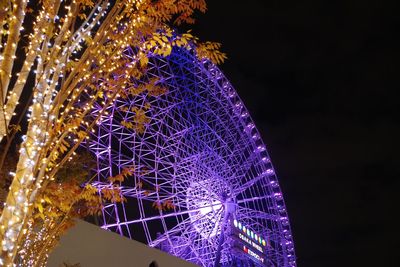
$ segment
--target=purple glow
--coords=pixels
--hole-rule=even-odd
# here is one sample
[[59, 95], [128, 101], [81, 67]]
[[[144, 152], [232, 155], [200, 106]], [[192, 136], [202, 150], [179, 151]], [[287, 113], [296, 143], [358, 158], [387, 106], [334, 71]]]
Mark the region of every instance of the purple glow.
[[[234, 223], [225, 223], [224, 218], [231, 221], [236, 220], [238, 228], [265, 246], [266, 242], [261, 237], [268, 239], [265, 262], [273, 266], [296, 266], [293, 243], [284, 202], [269, 156], [252, 119], [234, 89], [216, 66], [205, 60], [201, 62], [186, 50], [175, 49], [169, 58], [151, 58], [146, 80], [156, 76], [169, 91], [159, 97], [147, 96], [146, 92], [128, 99], [119, 99], [108, 111], [110, 115], [102, 118], [97, 134], [89, 146], [98, 158], [98, 181], [94, 184], [100, 189], [108, 186], [107, 178], [116, 175], [125, 167], [135, 166], [135, 175], [122, 184], [122, 194], [128, 199], [127, 203], [106, 205], [103, 211], [102, 227], [134, 239], [138, 239], [153, 247], [157, 247], [174, 255], [202, 266], [213, 266], [216, 258], [220, 236], [224, 234], [220, 262], [224, 267], [238, 259], [242, 260], [242, 253], [233, 249], [230, 228]], [[148, 102], [151, 106], [145, 113], [151, 119], [142, 135], [121, 126], [120, 121], [134, 117], [133, 107], [145, 106]], [[168, 209], [160, 210], [151, 207], [153, 203], [172, 203]], [[138, 85], [142, 81], [133, 81]]]

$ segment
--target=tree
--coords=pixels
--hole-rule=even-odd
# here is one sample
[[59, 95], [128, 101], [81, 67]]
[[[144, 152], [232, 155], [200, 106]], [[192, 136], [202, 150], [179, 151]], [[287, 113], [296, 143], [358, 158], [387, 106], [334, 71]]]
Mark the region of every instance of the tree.
[[[107, 107], [118, 97], [124, 97], [127, 93], [138, 93], [140, 88], [132, 88], [131, 77], [140, 78], [146, 67], [149, 54], [168, 56], [173, 46], [182, 46], [192, 49], [190, 43], [198, 43], [197, 53], [199, 57], [207, 56], [216, 62], [222, 62], [226, 56], [218, 51], [219, 44], [209, 42], [201, 44], [189, 33], [177, 35], [165, 24], [171, 21], [176, 24], [195, 22], [192, 16], [196, 10], [206, 12], [205, 0], [117, 0], [111, 5], [109, 1], [79, 0], [40, 0], [28, 5], [27, 0], [0, 0], [0, 140], [5, 144], [0, 166], [4, 163], [5, 156], [17, 132], [21, 130], [20, 123], [24, 116], [28, 117], [27, 129], [23, 133], [15, 172], [11, 172], [11, 183], [0, 219], [0, 237], [2, 251], [0, 261], [0, 265], [11, 266], [15, 261], [17, 255], [26, 250], [24, 242], [28, 236], [36, 231], [33, 227], [32, 220], [35, 210], [41, 209], [38, 199], [46, 194], [46, 188], [51, 188], [57, 178], [57, 173], [74, 155], [76, 150], [103, 116], [107, 116]], [[137, 127], [146, 122], [146, 118], [141, 117], [126, 127]], [[157, 89], [156, 81], [149, 81], [149, 86], [143, 90]], [[18, 107], [18, 102], [26, 93], [31, 96]], [[127, 58], [124, 52], [127, 48], [132, 50], [133, 56]], [[100, 105], [98, 112], [93, 113], [92, 105]], [[47, 220], [44, 215], [43, 224]]]

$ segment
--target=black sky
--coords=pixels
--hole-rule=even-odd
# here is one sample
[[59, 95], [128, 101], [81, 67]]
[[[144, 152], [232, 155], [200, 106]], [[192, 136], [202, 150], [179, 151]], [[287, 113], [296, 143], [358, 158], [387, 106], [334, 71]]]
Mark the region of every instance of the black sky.
[[263, 136], [280, 179], [293, 229], [299, 266], [305, 267], [354, 266], [398, 266], [399, 244], [399, 223], [394, 217], [399, 208], [395, 204], [398, 199], [400, 166], [398, 153], [400, 132], [398, 112], [400, 100], [392, 94], [399, 89], [398, 76], [399, 24], [398, 15], [394, 6], [384, 1], [367, 2], [358, 0], [334, 1], [208, 0], [209, 9], [206, 15], [199, 16], [194, 32], [203, 39], [223, 42], [223, 51], [228, 53], [229, 59], [221, 68], [244, 100]]

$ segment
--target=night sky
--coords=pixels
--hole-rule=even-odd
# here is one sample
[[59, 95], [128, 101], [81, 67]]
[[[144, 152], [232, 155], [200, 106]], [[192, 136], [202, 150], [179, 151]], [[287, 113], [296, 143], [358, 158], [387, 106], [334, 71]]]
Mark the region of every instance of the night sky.
[[399, 244], [399, 223], [394, 217], [399, 208], [395, 206], [400, 186], [399, 141], [400, 132], [398, 112], [399, 100], [392, 92], [399, 89], [397, 65], [400, 58], [395, 54], [400, 48], [398, 15], [395, 8], [385, 1], [292, 1], [250, 0], [244, 1], [208, 0], [209, 9], [207, 14], [199, 16], [193, 32], [202, 39], [222, 42], [229, 59], [221, 68], [243, 99], [263, 136], [280, 180], [292, 225], [299, 267], [354, 266], [398, 266]]

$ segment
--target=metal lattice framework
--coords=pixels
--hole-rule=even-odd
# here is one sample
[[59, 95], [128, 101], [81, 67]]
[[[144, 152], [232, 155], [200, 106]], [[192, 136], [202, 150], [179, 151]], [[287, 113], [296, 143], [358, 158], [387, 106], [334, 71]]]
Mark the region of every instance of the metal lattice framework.
[[[231, 265], [240, 258], [240, 253], [232, 245], [231, 231], [233, 219], [238, 220], [268, 241], [266, 266], [295, 266], [295, 255], [288, 217], [280, 188], [266, 148], [248, 112], [234, 89], [218, 68], [207, 60], [200, 61], [190, 51], [175, 48], [168, 58], [151, 57], [146, 76], [137, 84], [156, 77], [160, 85], [168, 89], [165, 94], [155, 97], [145, 93], [126, 99], [118, 99], [101, 121], [96, 136], [90, 143], [90, 149], [96, 154], [98, 165], [98, 180], [95, 184], [100, 189], [108, 186], [107, 178], [117, 174], [127, 167], [134, 166], [136, 173], [122, 184], [122, 193], [128, 200], [124, 203], [106, 205], [103, 211], [102, 227], [120, 234], [146, 243], [152, 247], [157, 247], [169, 253], [202, 266], [214, 266], [216, 261], [225, 266]], [[150, 103], [150, 107], [145, 114], [151, 119], [141, 134], [121, 125], [121, 121], [133, 118], [133, 107], [144, 107]], [[155, 203], [164, 204], [165, 209], [157, 209]], [[247, 266], [245, 261], [241, 260], [241, 266]]]

